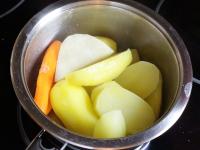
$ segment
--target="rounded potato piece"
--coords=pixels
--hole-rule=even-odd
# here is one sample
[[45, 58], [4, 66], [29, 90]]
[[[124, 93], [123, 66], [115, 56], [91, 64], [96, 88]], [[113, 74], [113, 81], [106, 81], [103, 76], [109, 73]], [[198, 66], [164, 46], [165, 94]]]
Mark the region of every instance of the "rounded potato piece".
[[161, 105], [162, 101], [162, 78], [161, 73], [160, 75], [159, 82], [158, 86], [154, 92], [149, 96], [145, 99], [147, 103], [151, 106], [154, 111], [156, 118], [158, 118], [160, 114]]
[[110, 81], [114, 79], [120, 75], [132, 61], [132, 58], [131, 51], [129, 50], [124, 51], [124, 52], [117, 54], [97, 63], [84, 68], [71, 73], [72, 74], [67, 75], [66, 78], [67, 80], [76, 85], [83, 86], [93, 86], [101, 84], [105, 82]]
[[97, 120], [97, 118], [93, 110], [91, 102], [89, 97], [87, 93], [83, 87], [81, 87], [69, 84], [66, 80], [61, 80], [54, 85], [51, 91], [50, 96], [52, 107], [55, 113], [62, 122], [66, 128], [81, 134], [92, 136], [94, 127]]
[[94, 129], [94, 133], [93, 136], [97, 138], [115, 138], [124, 137], [126, 134], [126, 126], [124, 118], [121, 111], [119, 110], [115, 110], [103, 114], [99, 120], [97, 122]]
[[117, 77], [115, 81], [116, 81], [123, 87], [133, 92], [139, 96], [144, 99], [148, 97], [154, 91], [158, 85], [159, 81], [159, 75], [160, 71], [159, 70], [154, 64], [144, 61], [140, 61], [138, 62], [133, 64], [127, 67], [124, 72]]
[[117, 50], [117, 43], [113, 40], [110, 38], [102, 36], [95, 36], [96, 38], [102, 41], [106, 44], [116, 52]]
[[92, 90], [91, 96], [91, 100], [94, 102], [99, 93], [106, 87], [111, 86], [120, 86], [117, 82], [113, 81], [108, 81], [110, 82], [107, 82], [96, 87]]
[[111, 83], [110, 85], [108, 84], [103, 88], [99, 94], [95, 97], [94, 104], [95, 109], [99, 116], [103, 115], [105, 113], [114, 110], [121, 110], [125, 119], [126, 123], [127, 134], [134, 134], [143, 130], [144, 130], [152, 125], [155, 120], [155, 116], [153, 111], [149, 104], [145, 102], [145, 101], [135, 94], [117, 85]]

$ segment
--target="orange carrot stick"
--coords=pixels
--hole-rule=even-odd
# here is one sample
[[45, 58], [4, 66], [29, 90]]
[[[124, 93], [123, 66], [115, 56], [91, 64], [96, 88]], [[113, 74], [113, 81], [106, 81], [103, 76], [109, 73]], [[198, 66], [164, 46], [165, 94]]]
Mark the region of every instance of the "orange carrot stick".
[[37, 105], [41, 110], [43, 113], [47, 115], [51, 110], [52, 108], [49, 99], [49, 94], [52, 86], [54, 82], [54, 76], [56, 68], [58, 53], [60, 48], [61, 42], [56, 40], [57, 41], [52, 42], [46, 51], [40, 68], [37, 80], [35, 95], [34, 100]]

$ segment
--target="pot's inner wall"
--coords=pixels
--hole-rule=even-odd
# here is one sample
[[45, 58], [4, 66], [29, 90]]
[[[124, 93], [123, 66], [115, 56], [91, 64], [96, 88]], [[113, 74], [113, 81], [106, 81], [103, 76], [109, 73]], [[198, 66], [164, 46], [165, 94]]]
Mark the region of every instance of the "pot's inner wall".
[[[41, 60], [44, 51], [47, 47], [50, 42], [56, 39], [63, 41], [64, 38], [69, 35], [75, 33], [85, 33], [93, 35], [100, 35], [110, 37], [116, 41], [120, 50], [125, 50], [128, 48], [135, 48], [138, 50], [142, 60], [150, 61], [151, 62], [158, 66], [161, 71], [163, 78], [164, 83], [163, 94], [163, 102], [162, 113], [164, 113], [170, 106], [173, 102], [179, 85], [179, 69], [176, 57], [174, 51], [167, 40], [161, 32], [154, 26], [148, 21], [147, 21], [142, 17], [137, 14], [140, 11], [135, 10], [137, 13], [133, 13], [129, 11], [114, 7], [110, 6], [96, 5], [91, 6], [84, 6], [76, 8], [70, 11], [65, 11], [65, 7], [59, 9], [44, 17], [40, 21], [35, 27], [30, 34], [31, 40], [29, 41], [29, 45], [26, 51], [24, 63], [25, 73], [26, 80], [29, 88], [32, 94], [34, 94], [36, 79], [41, 62]], [[131, 73], [130, 76], [131, 79]]]

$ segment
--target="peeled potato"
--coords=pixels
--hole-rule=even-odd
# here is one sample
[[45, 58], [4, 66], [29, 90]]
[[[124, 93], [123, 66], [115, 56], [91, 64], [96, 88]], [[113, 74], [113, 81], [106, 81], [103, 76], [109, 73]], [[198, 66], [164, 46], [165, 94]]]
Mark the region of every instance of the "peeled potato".
[[69, 36], [62, 42], [58, 56], [57, 67], [56, 65], [55, 81], [61, 80], [62, 79], [69, 73], [76, 70], [91, 64], [96, 63], [96, 62], [106, 58], [106, 57], [111, 56], [114, 52], [114, 50], [112, 49], [106, 44], [102, 41], [93, 36], [86, 34], [74, 34]]
[[151, 126], [155, 120], [155, 116], [153, 111], [149, 104], [145, 102], [145, 101], [135, 94], [123, 88], [119, 85], [113, 84], [111, 81], [110, 86], [108, 82], [103, 88], [97, 95], [93, 97], [94, 99], [94, 105], [95, 109], [99, 116], [100, 116], [107, 112], [115, 110], [121, 110], [126, 122], [127, 135], [128, 134], [134, 134], [147, 128]]
[[126, 135], [126, 126], [124, 118], [121, 111], [119, 110], [115, 110], [103, 114], [97, 122], [95, 126], [93, 136], [97, 138], [117, 138], [122, 137]]
[[154, 111], [156, 118], [158, 118], [160, 113], [160, 111], [162, 100], [162, 77], [160, 73], [159, 83], [158, 86], [154, 92], [149, 96], [146, 98], [146, 102], [151, 106]]
[[89, 97], [87, 93], [83, 87], [81, 87], [69, 84], [66, 80], [62, 80], [58, 82], [53, 86], [53, 87], [50, 94], [50, 99], [52, 107], [55, 113], [62, 122], [66, 128], [81, 134], [88, 135], [92, 136], [94, 127], [97, 120], [97, 118], [93, 110], [91, 102]]
[[96, 38], [102, 41], [106, 44], [116, 52], [117, 50], [117, 43], [113, 40], [110, 38], [102, 36], [95, 36]]
[[133, 64], [127, 67], [124, 72], [117, 77], [116, 80], [121, 86], [133, 92], [139, 96], [144, 99], [148, 97], [156, 88], [158, 86], [159, 80], [159, 70], [154, 64], [144, 61], [140, 61], [138, 62]]
[[123, 52], [115, 55], [111, 57], [97, 63], [84, 68], [71, 73], [72, 74], [67, 75], [66, 78], [67, 80], [76, 85], [83, 86], [93, 86], [101, 84], [105, 82], [110, 81], [114, 79], [120, 75], [131, 62], [132, 60], [131, 50], [127, 50]]
[[93, 89], [91, 93], [91, 98], [93, 102], [94, 102], [94, 101], [98, 95], [105, 87], [112, 86], [121, 86], [119, 84], [114, 81], [111, 81], [107, 82], [98, 86], [94, 88]]

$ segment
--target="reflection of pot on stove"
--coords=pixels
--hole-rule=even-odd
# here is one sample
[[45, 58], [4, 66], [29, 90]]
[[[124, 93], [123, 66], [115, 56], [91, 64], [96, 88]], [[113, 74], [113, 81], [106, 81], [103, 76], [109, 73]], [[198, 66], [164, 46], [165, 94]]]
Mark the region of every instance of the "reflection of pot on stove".
[[[147, 8], [135, 2], [127, 2], [127, 4], [107, 1], [86, 1], [67, 4], [63, 0], [48, 7], [32, 18], [21, 31], [16, 41], [12, 55], [11, 62], [11, 68], [12, 80], [15, 91], [22, 106], [33, 119], [37, 123], [45, 130], [60, 140], [79, 147], [99, 149], [104, 148], [110, 148], [114, 149], [135, 147], [135, 148], [150, 141], [159, 136], [169, 129], [177, 120], [181, 115], [185, 108], [189, 98], [192, 85], [192, 70], [189, 56], [187, 50], [178, 34], [165, 20]], [[116, 139], [103, 140], [85, 137], [76, 134], [65, 129], [42, 114], [38, 109], [34, 103], [32, 95], [34, 91], [37, 72], [39, 68], [43, 51], [53, 39], [58, 39], [62, 40], [68, 35], [75, 33], [86, 33], [94, 35], [103, 35], [114, 38], [119, 44], [120, 49], [125, 49], [128, 47], [134, 47], [138, 49], [143, 60], [151, 62], [158, 66], [163, 76], [164, 85], [162, 114], [159, 120], [150, 128], [138, 134]], [[31, 144], [38, 143], [36, 141]]]

